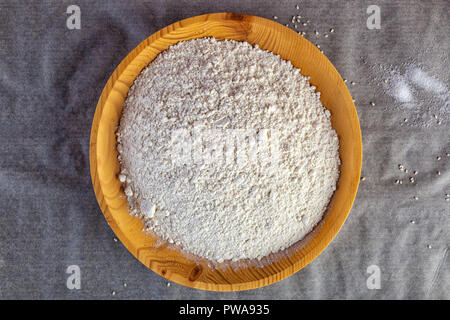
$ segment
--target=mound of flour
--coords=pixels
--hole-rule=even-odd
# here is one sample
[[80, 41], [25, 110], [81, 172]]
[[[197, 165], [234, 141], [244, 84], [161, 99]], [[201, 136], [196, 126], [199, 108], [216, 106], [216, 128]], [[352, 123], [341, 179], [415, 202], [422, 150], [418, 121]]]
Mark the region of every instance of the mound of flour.
[[277, 56], [246, 43], [203, 38], [179, 43], [160, 54], [136, 79], [125, 101], [117, 137], [121, 171], [119, 178], [123, 185], [132, 214], [142, 218], [147, 231], [191, 254], [219, 263], [226, 260], [258, 259], [288, 247], [304, 237], [320, 220], [336, 187], [340, 166], [338, 137], [331, 125], [329, 112], [321, 104], [319, 95], [299, 70]]

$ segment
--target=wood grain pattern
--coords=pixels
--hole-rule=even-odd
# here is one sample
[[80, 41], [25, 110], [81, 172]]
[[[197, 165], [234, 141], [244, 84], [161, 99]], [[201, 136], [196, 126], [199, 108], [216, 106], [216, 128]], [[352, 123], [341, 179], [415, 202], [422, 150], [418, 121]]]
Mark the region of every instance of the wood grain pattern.
[[[292, 30], [277, 23], [263, 18], [253, 16], [227, 13], [217, 13], [194, 17], [177, 22], [153, 34], [132, 51], [120, 64], [111, 76], [105, 87], [99, 100], [93, 121], [90, 146], [90, 161], [92, 182], [99, 205], [108, 223], [122, 242], [135, 257], [153, 271], [170, 280], [186, 286], [201, 289], [219, 291], [234, 291], [251, 289], [271, 284], [295, 273], [313, 260], [333, 239], [343, 224], [350, 210], [357, 191], [360, 175], [362, 151], [361, 134], [358, 117], [349, 92], [338, 72], [328, 60], [314, 45]], [[120, 167], [117, 158], [115, 133], [121, 113], [123, 102], [131, 85], [142, 69], [146, 66], [161, 52], [177, 42], [202, 37], [214, 37], [218, 39], [232, 39], [257, 44], [263, 49], [279, 54], [283, 59], [290, 60], [293, 65], [301, 69], [302, 74], [311, 77], [310, 81], [321, 93], [322, 104], [332, 113], [331, 121], [340, 138], [341, 173], [336, 191], [322, 221], [297, 249], [288, 251], [289, 255], [265, 267], [248, 267], [237, 271], [230, 268], [217, 270], [208, 267], [208, 260], [195, 262], [184, 257], [180, 252], [163, 246], [155, 248], [156, 239], [142, 232], [143, 224], [139, 219], [129, 215], [127, 202], [117, 176]]]

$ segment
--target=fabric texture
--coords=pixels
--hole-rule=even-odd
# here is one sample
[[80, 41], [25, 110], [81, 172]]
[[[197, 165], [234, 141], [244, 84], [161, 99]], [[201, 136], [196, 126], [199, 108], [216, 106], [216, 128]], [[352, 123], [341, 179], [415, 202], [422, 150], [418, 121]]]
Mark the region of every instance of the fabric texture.
[[[428, 110], [394, 109], [395, 102], [380, 86], [383, 69], [413, 63], [449, 87], [448, 55], [450, 44], [448, 35], [450, 6], [448, 1], [377, 1], [381, 14], [381, 29], [369, 30], [366, 25], [370, 1], [178, 1], [32, 1], [26, 2], [0, 0], [0, 190], [0, 299], [319, 299], [449, 299], [449, 224], [450, 202], [444, 199], [450, 190], [450, 140], [447, 103], [442, 109], [447, 118], [439, 125], [423, 126], [413, 123], [404, 125], [404, 118]], [[270, 18], [277, 16], [280, 23], [289, 24], [293, 15], [300, 15], [309, 21], [308, 26], [297, 25], [313, 43], [317, 43], [345, 79], [356, 82], [348, 87], [355, 99], [363, 136], [363, 177], [354, 205], [344, 226], [326, 250], [310, 264], [289, 278], [269, 286], [244, 292], [224, 293], [201, 291], [174, 284], [167, 286], [168, 281], [152, 272], [133, 257], [114, 235], [100, 211], [91, 185], [89, 165], [89, 142], [91, 125], [97, 101], [108, 78], [127, 53], [154, 32], [180, 19], [211, 12], [238, 12]], [[71, 5], [79, 5], [81, 12], [81, 30], [71, 30], [66, 27], [67, 9]], [[66, 285], [69, 265], [79, 265], [81, 272], [81, 289], [69, 290]], [[371, 264], [380, 267], [381, 289], [369, 289], [367, 283]], [[419, 172], [413, 184], [398, 168], [399, 163]], [[402, 176], [402, 186], [393, 182]]]

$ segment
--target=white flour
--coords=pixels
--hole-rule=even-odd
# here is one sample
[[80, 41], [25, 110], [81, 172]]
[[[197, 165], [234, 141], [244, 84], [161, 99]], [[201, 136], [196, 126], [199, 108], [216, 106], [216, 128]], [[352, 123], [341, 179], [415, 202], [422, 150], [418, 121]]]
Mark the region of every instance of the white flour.
[[321, 104], [319, 95], [297, 69], [279, 57], [244, 42], [222, 41], [205, 38], [178, 43], [159, 55], [138, 77], [128, 94], [117, 134], [119, 157], [122, 169], [119, 179], [123, 182], [131, 213], [143, 219], [147, 231], [191, 254], [219, 263], [225, 260], [258, 259], [288, 247], [303, 238], [320, 220], [336, 187], [340, 166], [338, 137], [331, 125], [329, 112]]
[[448, 112], [450, 105], [450, 93], [445, 83], [434, 76], [426, 72], [417, 64], [408, 62], [398, 66], [380, 66], [376, 71], [379, 75], [375, 81], [381, 83], [385, 93], [394, 98], [394, 103], [388, 106], [405, 112], [405, 116], [409, 120], [402, 125], [426, 127], [431, 127], [441, 125], [448, 125], [450, 122], [450, 113]]

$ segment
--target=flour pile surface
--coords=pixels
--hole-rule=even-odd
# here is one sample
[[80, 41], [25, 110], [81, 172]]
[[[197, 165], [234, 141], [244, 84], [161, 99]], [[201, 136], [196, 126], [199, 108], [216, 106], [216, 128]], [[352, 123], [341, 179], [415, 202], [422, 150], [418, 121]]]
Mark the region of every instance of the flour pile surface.
[[277, 56], [246, 43], [203, 38], [179, 43], [160, 54], [137, 78], [126, 99], [117, 134], [119, 157], [121, 168], [119, 179], [123, 183], [131, 213], [141, 218], [147, 231], [191, 254], [219, 263], [227, 260], [258, 259], [288, 247], [304, 237], [320, 221], [334, 192], [339, 175], [339, 140], [330, 123], [330, 113], [321, 104], [319, 95], [299, 70]]

